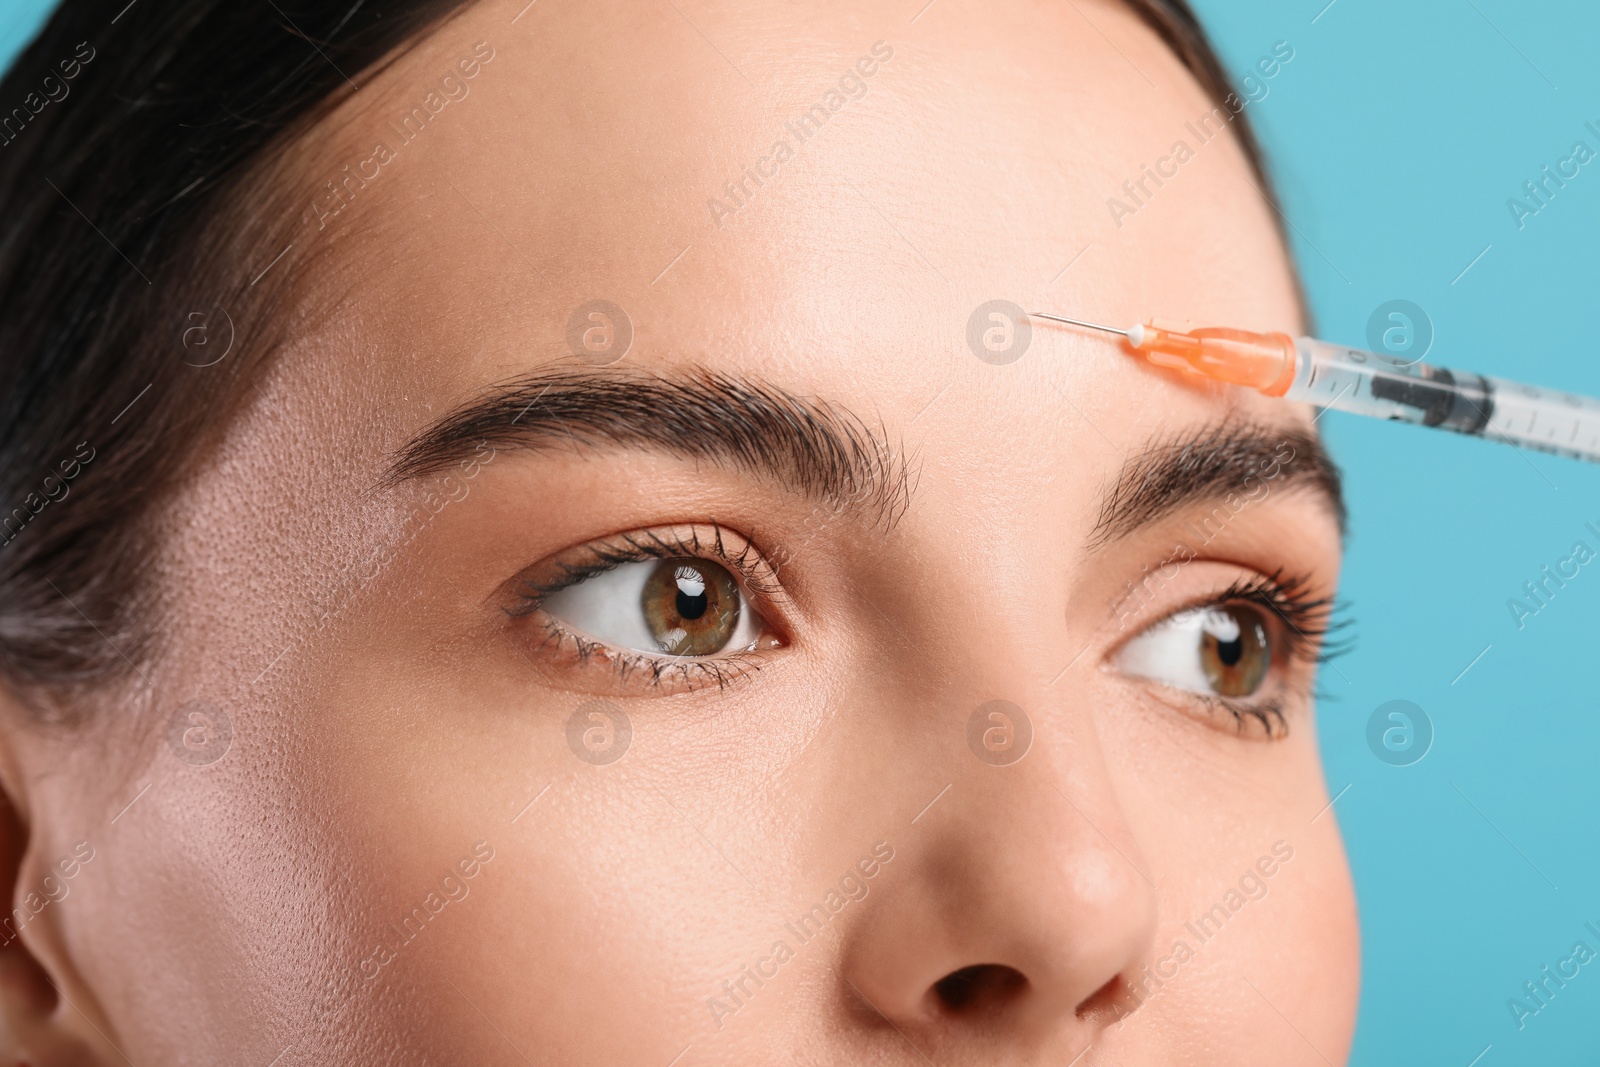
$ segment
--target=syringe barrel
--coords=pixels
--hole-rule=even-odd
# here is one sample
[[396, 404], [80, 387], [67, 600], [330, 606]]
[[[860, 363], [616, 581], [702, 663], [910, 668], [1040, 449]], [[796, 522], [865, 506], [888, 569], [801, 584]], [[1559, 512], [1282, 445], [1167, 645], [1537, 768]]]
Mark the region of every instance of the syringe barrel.
[[1327, 343], [1309, 337], [1296, 340], [1298, 366], [1285, 398], [1368, 416], [1408, 422], [1482, 436], [1528, 448], [1600, 462], [1600, 401], [1421, 363], [1406, 364], [1389, 356]]
[[1600, 463], [1600, 399], [1553, 391], [1495, 378], [1486, 378], [1493, 396], [1493, 412], [1484, 436], [1516, 443], [1520, 446]]

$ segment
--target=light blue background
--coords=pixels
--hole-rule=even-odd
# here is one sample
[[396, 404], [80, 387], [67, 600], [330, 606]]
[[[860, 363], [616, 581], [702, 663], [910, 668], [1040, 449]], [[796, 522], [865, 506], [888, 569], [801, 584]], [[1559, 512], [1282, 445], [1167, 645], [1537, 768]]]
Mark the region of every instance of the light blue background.
[[[1347, 479], [1352, 521], [1343, 588], [1359, 649], [1323, 670], [1320, 731], [1331, 790], [1350, 789], [1336, 804], [1356, 877], [1363, 922], [1364, 986], [1353, 1064], [1438, 1064], [1485, 1067], [1600, 1063], [1600, 958], [1590, 964], [1519, 1031], [1505, 1002], [1582, 940], [1600, 951], [1584, 920], [1600, 925], [1600, 692], [1600, 559], [1586, 567], [1519, 631], [1506, 602], [1581, 539], [1600, 550], [1584, 521], [1600, 522], [1600, 468], [1431, 431], [1328, 413], [1321, 424]], [[1386, 299], [1409, 298], [1428, 311], [1436, 330], [1430, 361], [1599, 397], [1600, 159], [1588, 165], [1519, 231], [1505, 202], [1581, 139], [1600, 150], [1584, 121], [1600, 122], [1600, 6], [1586, 0], [1335, 0], [1197, 0], [1231, 70], [1241, 71], [1282, 38], [1297, 51], [1251, 111], [1275, 169], [1321, 336], [1365, 347], [1367, 318]], [[1365, 722], [1376, 706], [1396, 697], [1420, 704], [1437, 729], [1432, 751], [1412, 767], [1388, 767], [1366, 747]]]
[[[1328, 414], [1322, 425], [1347, 478], [1353, 520], [1344, 586], [1359, 648], [1324, 671], [1321, 732], [1332, 791], [1350, 787], [1337, 804], [1356, 876], [1364, 926], [1364, 992], [1353, 1063], [1468, 1066], [1594, 1064], [1600, 1056], [1600, 959], [1590, 964], [1519, 1032], [1505, 1003], [1581, 938], [1600, 951], [1583, 922], [1600, 923], [1600, 722], [1595, 667], [1600, 661], [1600, 560], [1586, 567], [1519, 631], [1506, 603], [1581, 538], [1600, 550], [1585, 521], [1600, 523], [1600, 468], [1429, 431]], [[1371, 311], [1393, 297], [1414, 300], [1431, 315], [1436, 334], [1430, 361], [1599, 396], [1600, 160], [1588, 166], [1519, 232], [1505, 202], [1582, 138], [1600, 150], [1584, 121], [1600, 122], [1600, 7], [1584, 0], [1530, 4], [1504, 0], [1217, 0], [1197, 1], [1231, 70], [1241, 72], [1283, 39], [1296, 53], [1249, 111], [1271, 157], [1322, 337], [1362, 345]], [[1366, 719], [1378, 705], [1399, 697], [1420, 704], [1436, 725], [1432, 751], [1410, 768], [1380, 763], [1365, 744]], [[9, 0], [0, 11], [0, 67], [34, 30], [48, 4]]]
[[8, 0], [0, 10], [0, 73], [8, 68], [16, 53], [22, 49], [42, 25], [46, 15], [55, 7], [54, 2], [43, 3], [38, 0]]

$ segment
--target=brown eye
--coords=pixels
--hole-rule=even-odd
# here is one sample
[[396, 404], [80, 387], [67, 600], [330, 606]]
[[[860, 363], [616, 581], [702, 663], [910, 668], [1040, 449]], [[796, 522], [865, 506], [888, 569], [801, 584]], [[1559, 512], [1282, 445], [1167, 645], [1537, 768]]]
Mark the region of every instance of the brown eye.
[[1271, 648], [1263, 615], [1254, 608], [1243, 605], [1224, 605], [1208, 609], [1203, 616], [1200, 639], [1200, 665], [1211, 688], [1219, 695], [1231, 697], [1250, 696], [1261, 686], [1271, 665]]
[[655, 564], [643, 586], [641, 604], [645, 622], [658, 652], [678, 656], [707, 656], [723, 650], [738, 631], [741, 612], [741, 596], [737, 583], [725, 568], [708, 560], [696, 558], [662, 560]]

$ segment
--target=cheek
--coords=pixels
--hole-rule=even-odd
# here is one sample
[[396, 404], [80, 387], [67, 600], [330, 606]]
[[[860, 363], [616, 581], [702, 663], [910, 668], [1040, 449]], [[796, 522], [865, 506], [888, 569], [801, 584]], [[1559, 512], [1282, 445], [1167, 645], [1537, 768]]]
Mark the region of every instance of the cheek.
[[[359, 963], [350, 934], [358, 928], [354, 917], [332, 918], [337, 899], [324, 849], [309, 844], [329, 827], [316, 825], [316, 808], [285, 803], [282, 773], [248, 757], [246, 749], [261, 739], [242, 730], [227, 758], [205, 769], [178, 762], [160, 738], [143, 794], [130, 787], [107, 811], [123, 810], [113, 830], [95, 840], [96, 857], [70, 884], [71, 930], [102, 1008], [117, 1028], [119, 1044], [135, 1062], [230, 1062], [253, 1040], [255, 1013], [237, 1009], [297, 989], [292, 998], [305, 1006], [281, 1019], [287, 1026], [309, 1025], [320, 985]], [[181, 1008], [184, 1025], [174, 1026], [173, 1008]]]
[[[1292, 858], [1269, 883], [1271, 891], [1260, 907], [1276, 906], [1274, 914], [1278, 928], [1271, 944], [1256, 944], [1255, 953], [1281, 984], [1282, 1002], [1274, 995], [1275, 1005], [1283, 1012], [1299, 1011], [1322, 1036], [1318, 1046], [1337, 1062], [1343, 1062], [1353, 1034], [1360, 984], [1360, 933], [1354, 890], [1339, 831], [1329, 812], [1305, 828]], [[1302, 946], [1293, 953], [1281, 954], [1285, 944]], [[1277, 906], [1279, 894], [1289, 899]]]
[[[1283, 1029], [1281, 1019], [1238, 977], [1245, 974], [1334, 1062], [1340, 1062], [1353, 1032], [1359, 989], [1359, 929], [1350, 873], [1333, 809], [1316, 817], [1327, 801], [1312, 719], [1304, 716], [1281, 741], [1245, 742], [1194, 723], [1175, 712], [1128, 699], [1108, 690], [1093, 697], [1099, 733], [1123, 805], [1157, 883], [1163, 886], [1157, 958], [1169, 952], [1175, 940], [1185, 941], [1196, 953], [1165, 986], [1159, 999], [1140, 1009], [1182, 1032], [1207, 1032], [1240, 1063], [1260, 1054], [1252, 1043]], [[1241, 878], [1254, 872], [1267, 889], [1257, 900], [1239, 889]], [[1273, 1045], [1277, 1062], [1299, 1062], [1305, 1048]], [[1260, 877], [1256, 865], [1261, 856], [1273, 857], [1279, 867], [1271, 878]], [[1224, 933], [1201, 922], [1219, 906], [1226, 917]], [[1286, 863], [1272, 849], [1281, 840], [1294, 848]]]
[[[316, 740], [271, 776], [295, 783], [295, 809], [337, 813], [338, 824], [291, 830], [349, 844], [305, 860], [315, 880], [356, 898], [333, 925], [350, 931], [351, 948], [315, 962], [273, 952], [278, 966], [298, 972], [328, 968], [361, 990], [359, 1024], [370, 1031], [403, 1034], [408, 1046], [438, 1062], [503, 1062], [504, 1044], [461, 999], [463, 994], [532, 1057], [553, 1062], [668, 1062], [683, 1047], [657, 1048], [656, 1040], [707, 1020], [706, 998], [785, 935], [781, 923], [717, 849], [746, 871], [784, 884], [745, 801], [773, 752], [802, 747], [783, 718], [797, 706], [769, 694], [761, 706], [725, 706], [712, 716], [630, 704], [634, 739], [620, 761], [603, 765], [586, 761], [569, 746], [566, 720], [587, 697], [546, 691], [533, 679], [521, 654], [477, 635], [444, 648], [396, 621], [431, 603], [438, 624], [439, 596], [417, 594], [413, 581], [379, 582], [369, 602], [329, 627], [326, 652], [312, 654], [306, 685], [281, 694], [280, 714], [291, 723], [315, 724]], [[407, 921], [448, 867], [469, 854], [480, 858], [466, 895], [427, 919]], [[616, 1026], [615, 1004], [629, 1003], [630, 1026]], [[275, 920], [257, 911], [262, 934]], [[835, 884], [848, 862], [826, 872]], [[276, 868], [261, 876], [288, 881]]]

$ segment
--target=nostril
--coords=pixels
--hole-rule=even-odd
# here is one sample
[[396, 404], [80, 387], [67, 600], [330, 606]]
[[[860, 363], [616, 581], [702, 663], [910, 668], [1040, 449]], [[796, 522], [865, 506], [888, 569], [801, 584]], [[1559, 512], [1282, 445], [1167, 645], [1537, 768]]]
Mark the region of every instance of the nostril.
[[1028, 986], [1028, 979], [1020, 972], [1008, 966], [996, 964], [981, 964], [962, 968], [949, 974], [934, 984], [933, 991], [944, 1010], [953, 1014], [983, 1013], [998, 1008], [1015, 999]]

